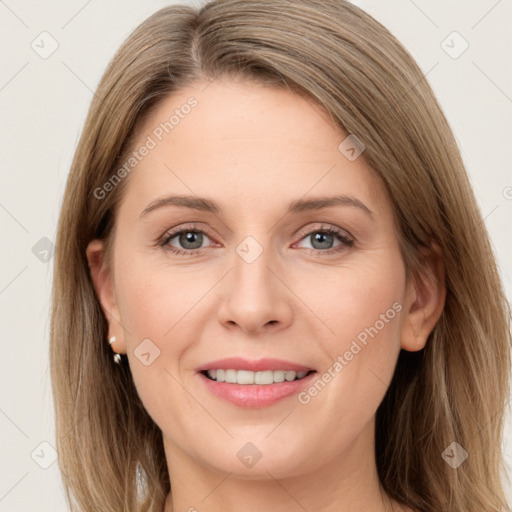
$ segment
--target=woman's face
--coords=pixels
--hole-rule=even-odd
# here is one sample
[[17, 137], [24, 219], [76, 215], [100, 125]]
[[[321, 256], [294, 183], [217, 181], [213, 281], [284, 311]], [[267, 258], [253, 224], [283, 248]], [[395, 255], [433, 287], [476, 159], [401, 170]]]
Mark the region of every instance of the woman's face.
[[[115, 351], [126, 352], [134, 381], [146, 409], [163, 433], [168, 461], [181, 460], [251, 479], [270, 473], [276, 478], [300, 474], [325, 464], [351, 460], [372, 449], [374, 416], [391, 380], [401, 344], [404, 316], [410, 300], [390, 203], [379, 180], [358, 153], [363, 148], [332, 125], [316, 105], [288, 91], [244, 82], [217, 80], [208, 85], [198, 82], [166, 99], [144, 122], [137, 140], [116, 225], [112, 272], [100, 294], [110, 322], [110, 335], [116, 335]], [[254, 384], [212, 381], [201, 370], [233, 370], [210, 374]], [[315, 371], [293, 382], [294, 370], [304, 372]], [[229, 358], [241, 358], [237, 361], [217, 362]]]

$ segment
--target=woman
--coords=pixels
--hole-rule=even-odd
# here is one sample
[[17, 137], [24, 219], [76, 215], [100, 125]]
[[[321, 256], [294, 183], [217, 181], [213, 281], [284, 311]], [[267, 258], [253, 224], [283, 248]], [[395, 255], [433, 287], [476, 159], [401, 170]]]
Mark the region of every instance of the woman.
[[72, 165], [63, 202], [56, 246], [51, 338], [51, 365], [60, 467], [72, 510], [133, 511], [331, 510], [500, 512], [506, 505], [501, 483], [501, 432], [510, 368], [509, 313], [487, 234], [452, 134], [431, 90], [414, 60], [384, 27], [347, 1], [215, 0], [198, 9], [178, 5], [162, 9], [139, 26], [115, 55], [98, 86]]

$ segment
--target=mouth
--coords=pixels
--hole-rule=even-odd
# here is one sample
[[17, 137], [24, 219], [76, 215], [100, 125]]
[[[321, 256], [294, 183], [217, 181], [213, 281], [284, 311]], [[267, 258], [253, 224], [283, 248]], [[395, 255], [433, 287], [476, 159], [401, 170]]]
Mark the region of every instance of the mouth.
[[214, 396], [242, 408], [257, 409], [273, 405], [287, 398], [298, 394], [315, 379], [316, 370], [294, 362], [271, 358], [252, 360], [236, 357], [208, 362], [196, 369], [196, 374], [204, 387]]
[[269, 385], [278, 383], [298, 381], [303, 379], [309, 375], [317, 372], [314, 370], [305, 371], [283, 370], [272, 370], [254, 371], [238, 369], [220, 369], [213, 369], [203, 370], [199, 372], [211, 381], [243, 385]]
[[[196, 369], [197, 375], [205, 388], [214, 396], [241, 408], [258, 409], [276, 404], [287, 398], [296, 395], [309, 386], [315, 377], [316, 371], [303, 366], [275, 360], [271, 363], [269, 359], [264, 367], [262, 361], [249, 361], [241, 362], [238, 358], [236, 366], [233, 359], [228, 363], [224, 360], [223, 369], [220, 362]], [[269, 365], [274, 367], [269, 369]]]

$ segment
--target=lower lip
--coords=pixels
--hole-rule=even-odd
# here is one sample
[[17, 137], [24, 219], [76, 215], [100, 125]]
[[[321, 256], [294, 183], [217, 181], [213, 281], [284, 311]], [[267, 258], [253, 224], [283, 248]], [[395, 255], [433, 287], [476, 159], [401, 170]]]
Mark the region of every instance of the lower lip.
[[222, 382], [218, 382], [210, 379], [201, 373], [197, 374], [211, 393], [240, 407], [257, 409], [272, 405], [291, 395], [297, 394], [311, 382], [317, 372], [314, 372], [299, 380], [291, 381], [287, 381], [265, 385], [244, 385]]

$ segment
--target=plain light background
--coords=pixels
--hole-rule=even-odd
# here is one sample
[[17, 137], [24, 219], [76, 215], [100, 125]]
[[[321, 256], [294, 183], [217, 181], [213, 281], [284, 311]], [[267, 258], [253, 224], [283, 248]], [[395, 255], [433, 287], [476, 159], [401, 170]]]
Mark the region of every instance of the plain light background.
[[[158, 9], [172, 3], [199, 4], [194, 2], [95, 0], [70, 1], [54, 0], [39, 3], [35, 1], [0, 0], [0, 153], [1, 157], [0, 220], [2, 239], [0, 270], [0, 302], [2, 337], [0, 366], [0, 512], [44, 511], [63, 512], [67, 510], [54, 452], [55, 439], [48, 356], [49, 303], [52, 274], [51, 245], [54, 241], [60, 204], [70, 164], [93, 93], [107, 64], [120, 44], [140, 22]], [[508, 0], [443, 1], [439, 0], [361, 0], [355, 2], [389, 28], [413, 55], [426, 75], [437, 96], [457, 138], [493, 243], [508, 297], [512, 297], [512, 249], [510, 222], [512, 215], [512, 60], [512, 2]], [[508, 414], [504, 451], [508, 475], [512, 474], [511, 418]], [[512, 486], [507, 482], [507, 492], [512, 498]], [[57, 45], [53, 54], [43, 55]]]

